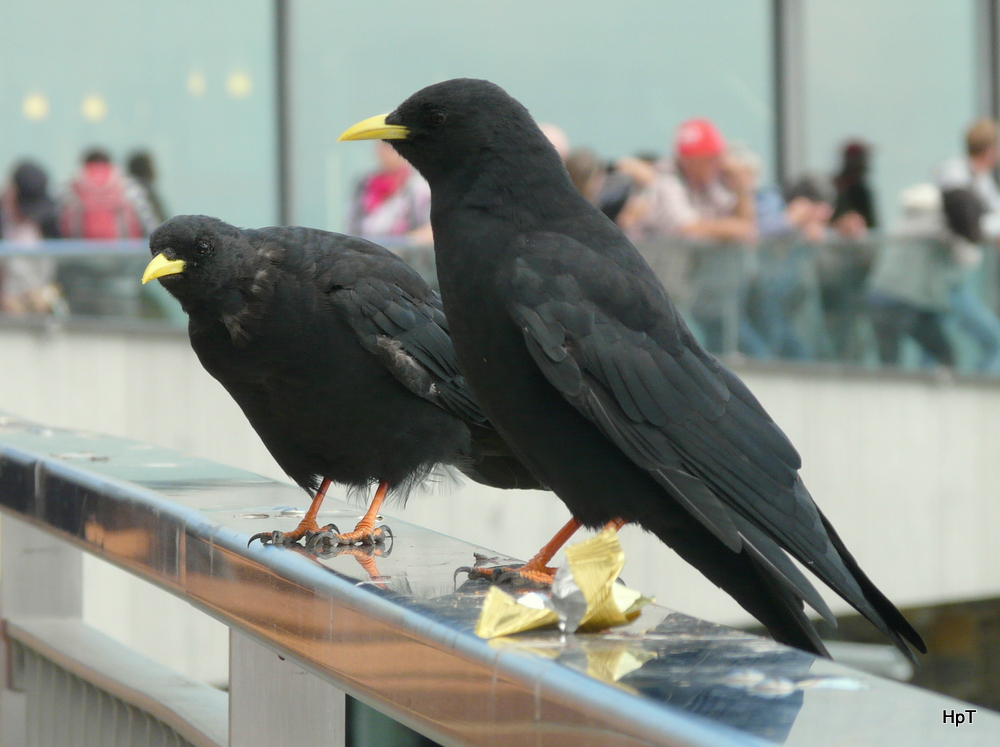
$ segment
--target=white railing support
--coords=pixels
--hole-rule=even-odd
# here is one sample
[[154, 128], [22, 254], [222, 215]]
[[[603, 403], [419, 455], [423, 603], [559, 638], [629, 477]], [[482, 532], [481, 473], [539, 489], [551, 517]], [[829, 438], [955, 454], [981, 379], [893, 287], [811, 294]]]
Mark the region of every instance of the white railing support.
[[[9, 515], [4, 515], [0, 525], [0, 619], [41, 616], [77, 618], [82, 617], [82, 551], [55, 537]], [[0, 646], [0, 671], [2, 678], [0, 693], [0, 747], [21, 747], [27, 743], [25, 694], [12, 690], [10, 647], [5, 634]]]
[[299, 667], [237, 630], [230, 629], [230, 747], [266, 747], [283, 744], [320, 745], [338, 747], [345, 745], [345, 693], [334, 686]]

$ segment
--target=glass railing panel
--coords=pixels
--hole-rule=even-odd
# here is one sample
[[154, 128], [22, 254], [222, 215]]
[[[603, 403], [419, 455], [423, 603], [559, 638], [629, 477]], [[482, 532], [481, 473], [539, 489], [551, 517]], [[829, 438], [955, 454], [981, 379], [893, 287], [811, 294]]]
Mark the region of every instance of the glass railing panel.
[[[712, 353], [727, 359], [843, 365], [873, 370], [919, 371], [945, 367], [963, 375], [1000, 376], [1000, 282], [1000, 261], [994, 246], [962, 247], [927, 237], [871, 236], [862, 241], [832, 240], [813, 244], [794, 237], [771, 238], [752, 245], [705, 243], [666, 238], [637, 245], [698, 340]], [[63, 240], [30, 245], [0, 242], [0, 282], [6, 283], [29, 263], [41, 268], [37, 275], [51, 277], [56, 296], [43, 315], [10, 308], [0, 319], [18, 316], [114, 320], [183, 327], [187, 321], [178, 303], [157, 283], [138, 282], [150, 254], [144, 241], [91, 242]], [[433, 287], [438, 288], [432, 247], [399, 241], [386, 243]]]

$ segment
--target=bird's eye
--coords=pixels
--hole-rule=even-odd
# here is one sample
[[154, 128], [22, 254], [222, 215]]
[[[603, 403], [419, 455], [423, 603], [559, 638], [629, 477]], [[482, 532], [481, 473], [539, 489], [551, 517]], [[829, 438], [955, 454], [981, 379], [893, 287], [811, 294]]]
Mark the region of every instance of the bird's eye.
[[444, 123], [447, 119], [447, 113], [441, 110], [435, 110], [430, 113], [430, 119], [432, 123], [436, 125], [440, 125]]
[[206, 239], [202, 239], [196, 242], [195, 251], [197, 256], [202, 257], [206, 256], [212, 252], [212, 243]]

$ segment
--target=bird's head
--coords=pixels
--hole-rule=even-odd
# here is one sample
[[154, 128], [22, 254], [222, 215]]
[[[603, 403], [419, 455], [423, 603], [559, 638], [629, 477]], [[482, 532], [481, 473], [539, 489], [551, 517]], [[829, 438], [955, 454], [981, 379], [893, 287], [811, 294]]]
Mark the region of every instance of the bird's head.
[[434, 187], [436, 182], [470, 169], [479, 171], [489, 162], [525, 162], [528, 154], [561, 171], [559, 155], [537, 125], [526, 108], [497, 85], [485, 80], [453, 79], [429, 86], [413, 94], [389, 114], [369, 118], [352, 126], [341, 135], [339, 140], [383, 139], [389, 141]]
[[156, 229], [150, 237], [150, 250], [153, 256], [142, 277], [143, 284], [156, 279], [189, 310], [191, 306], [202, 304], [223, 305], [227, 297], [237, 291], [240, 278], [252, 274], [248, 265], [254, 250], [240, 229], [215, 218], [197, 215], [172, 217]]

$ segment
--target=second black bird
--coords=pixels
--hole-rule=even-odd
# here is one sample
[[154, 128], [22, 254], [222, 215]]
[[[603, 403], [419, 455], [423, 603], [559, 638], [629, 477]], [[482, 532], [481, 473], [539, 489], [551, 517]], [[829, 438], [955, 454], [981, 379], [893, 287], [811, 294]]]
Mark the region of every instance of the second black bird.
[[[778, 640], [819, 654], [826, 651], [803, 608], [803, 600], [830, 620], [833, 613], [785, 552], [802, 562], [912, 657], [908, 644], [925, 651], [921, 637], [861, 569], [801, 481], [799, 454], [740, 379], [699, 346], [651, 269], [619, 229], [576, 191], [557, 153], [522, 105], [488, 81], [461, 79], [439, 83], [417, 92], [390, 114], [373, 117], [350, 128], [341, 139], [387, 138], [430, 182], [438, 275], [461, 369], [491, 421], [533, 473], [559, 495], [579, 522], [592, 528], [613, 520], [637, 523], [658, 536], [762, 622]], [[539, 572], [559, 540], [527, 564], [531, 573]]]
[[378, 485], [369, 511], [353, 531], [331, 537], [336, 543], [374, 543], [382, 537], [374, 519], [384, 498], [391, 490], [403, 495], [438, 464], [453, 465], [478, 482], [501, 488], [528, 488], [540, 486], [490, 427], [459, 373], [439, 297], [407, 264], [384, 248], [357, 238], [301, 227], [241, 229], [207, 216], [176, 216], [153, 232], [149, 245], [154, 256], [142, 280], [158, 279], [188, 313], [190, 342], [203, 365], [232, 395], [278, 464], [315, 499], [295, 531], [257, 534], [263, 541], [288, 542], [312, 538], [324, 531], [315, 519], [330, 482], [356, 487]]

